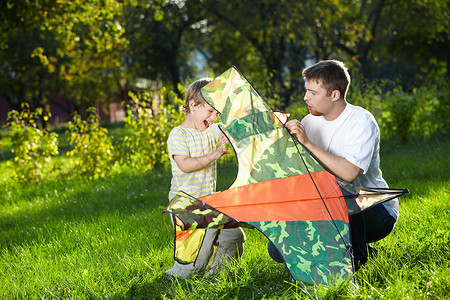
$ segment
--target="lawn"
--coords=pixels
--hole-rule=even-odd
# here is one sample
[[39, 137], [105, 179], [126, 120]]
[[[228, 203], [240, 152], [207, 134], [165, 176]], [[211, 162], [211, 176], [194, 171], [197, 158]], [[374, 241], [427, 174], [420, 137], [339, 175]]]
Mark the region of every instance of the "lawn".
[[[167, 195], [170, 183], [170, 172], [166, 169], [140, 174], [124, 169], [121, 173], [90, 181], [70, 176], [45, 181], [35, 185], [19, 185], [9, 180], [11, 172], [5, 166], [10, 154], [3, 148], [0, 162], [0, 299], [197, 299], [323, 299], [364, 299], [368, 298], [403, 299], [447, 299], [450, 294], [450, 174], [449, 170], [450, 136], [446, 135], [419, 142], [389, 143], [382, 145], [382, 168], [385, 178], [392, 188], [408, 188], [412, 194], [400, 197], [400, 218], [392, 234], [375, 245], [379, 251], [377, 256], [355, 274], [355, 284], [346, 282], [325, 287], [321, 286], [305, 294], [292, 283], [285, 266], [272, 261], [266, 251], [267, 240], [255, 230], [245, 229], [247, 240], [244, 256], [238, 264], [226, 266], [216, 277], [206, 278], [200, 276], [180, 281], [168, 277], [163, 273], [173, 264], [173, 234], [168, 214], [161, 213], [167, 203]], [[229, 161], [219, 166], [219, 189], [225, 189], [234, 179], [236, 165]]]

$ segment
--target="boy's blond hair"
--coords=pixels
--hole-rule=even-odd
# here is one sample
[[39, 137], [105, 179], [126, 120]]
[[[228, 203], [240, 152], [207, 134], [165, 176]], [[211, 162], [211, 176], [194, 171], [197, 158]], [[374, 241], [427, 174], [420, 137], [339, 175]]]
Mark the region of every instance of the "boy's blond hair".
[[183, 104], [182, 109], [184, 113], [188, 114], [190, 113], [189, 102], [194, 99], [194, 104], [197, 105], [201, 104], [204, 100], [200, 93], [201, 88], [202, 88], [213, 80], [212, 78], [206, 77], [201, 79], [200, 79], [192, 83], [188, 89], [186, 95], [185, 103]]

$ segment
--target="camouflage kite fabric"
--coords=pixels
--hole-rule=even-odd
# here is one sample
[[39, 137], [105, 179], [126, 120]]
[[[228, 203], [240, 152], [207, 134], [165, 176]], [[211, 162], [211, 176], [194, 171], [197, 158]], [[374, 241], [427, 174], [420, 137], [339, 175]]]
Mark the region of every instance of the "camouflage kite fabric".
[[[238, 173], [235, 181], [227, 190], [197, 199], [190, 196], [183, 192], [178, 193], [165, 210], [180, 219], [180, 230], [189, 230], [195, 228], [220, 228], [238, 226], [250, 226], [257, 229], [267, 237], [279, 250], [292, 277], [302, 285], [327, 284], [336, 279], [341, 280], [350, 278], [353, 273], [352, 250], [350, 242], [349, 215], [360, 212], [367, 208], [402, 195], [408, 191], [399, 189], [364, 189], [340, 180], [325, 170], [321, 164], [287, 131], [280, 116], [272, 111], [242, 75], [233, 67], [225, 72], [203, 88], [201, 92], [205, 100], [221, 114], [219, 126], [229, 140], [235, 151], [238, 165]], [[190, 249], [193, 254], [199, 249]]]

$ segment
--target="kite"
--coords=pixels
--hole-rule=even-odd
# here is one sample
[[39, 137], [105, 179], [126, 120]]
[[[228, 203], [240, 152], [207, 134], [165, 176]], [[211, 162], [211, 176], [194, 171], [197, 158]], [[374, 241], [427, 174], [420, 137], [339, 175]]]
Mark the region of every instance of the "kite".
[[168, 212], [177, 217], [175, 259], [181, 263], [195, 262], [198, 249], [185, 250], [191, 245], [200, 245], [205, 231], [196, 229], [242, 227], [256, 228], [270, 240], [278, 249], [292, 278], [303, 285], [328, 284], [333, 280], [350, 278], [354, 272], [353, 256], [350, 238], [349, 216], [370, 207], [409, 193], [408, 189], [380, 189], [359, 187], [339, 179], [327, 171], [289, 132], [284, 126], [286, 118], [282, 115], [271, 110], [254, 89], [235, 67], [232, 67], [201, 89], [201, 94], [206, 101], [221, 114], [219, 124], [220, 129], [226, 135], [236, 154], [238, 169], [236, 179], [228, 189], [197, 199], [180, 190], [163, 212]]

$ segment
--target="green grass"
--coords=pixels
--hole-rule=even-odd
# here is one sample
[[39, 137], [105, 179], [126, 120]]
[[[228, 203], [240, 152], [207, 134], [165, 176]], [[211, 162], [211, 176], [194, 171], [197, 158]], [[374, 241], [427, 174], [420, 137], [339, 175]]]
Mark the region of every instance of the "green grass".
[[[423, 142], [382, 144], [382, 170], [391, 187], [409, 188], [411, 194], [400, 198], [400, 218], [393, 233], [375, 244], [380, 253], [355, 275], [356, 285], [346, 282], [325, 287], [319, 286], [307, 295], [290, 283], [290, 277], [284, 265], [273, 262], [266, 251], [267, 240], [258, 231], [245, 229], [247, 240], [244, 256], [238, 264], [226, 266], [217, 276], [209, 278], [199, 276], [187, 280], [177, 281], [165, 276], [164, 271], [170, 268], [173, 262], [173, 234], [168, 215], [160, 213], [167, 203], [167, 195], [170, 183], [170, 172], [159, 170], [144, 174], [135, 174], [126, 170], [121, 173], [93, 181], [70, 177], [64, 177], [43, 182], [37, 185], [21, 186], [9, 180], [11, 172], [6, 169], [6, 159], [0, 160], [0, 268], [0, 299], [264, 299], [367, 299], [447, 299], [450, 294], [450, 240], [449, 167], [450, 137], [444, 136]], [[233, 182], [236, 166], [229, 162], [219, 168], [219, 189], [223, 189]]]

